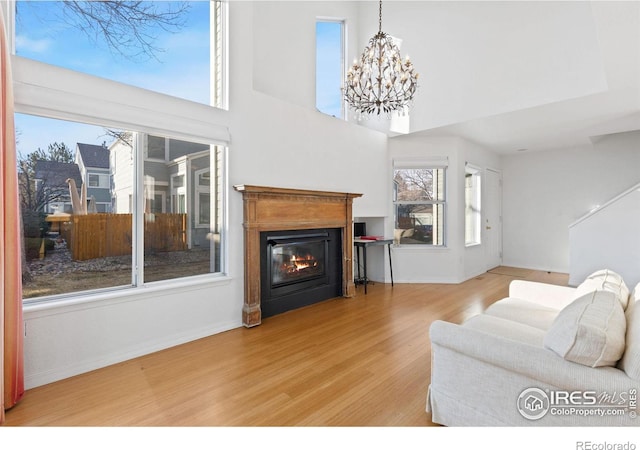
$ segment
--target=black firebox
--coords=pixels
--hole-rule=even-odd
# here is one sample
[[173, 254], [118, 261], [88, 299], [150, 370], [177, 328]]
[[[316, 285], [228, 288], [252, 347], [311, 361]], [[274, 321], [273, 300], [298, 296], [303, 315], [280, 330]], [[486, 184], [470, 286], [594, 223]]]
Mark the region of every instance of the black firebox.
[[261, 256], [261, 302], [262, 318], [269, 317], [290, 310], [342, 295], [342, 229], [325, 229], [293, 230], [260, 232]]

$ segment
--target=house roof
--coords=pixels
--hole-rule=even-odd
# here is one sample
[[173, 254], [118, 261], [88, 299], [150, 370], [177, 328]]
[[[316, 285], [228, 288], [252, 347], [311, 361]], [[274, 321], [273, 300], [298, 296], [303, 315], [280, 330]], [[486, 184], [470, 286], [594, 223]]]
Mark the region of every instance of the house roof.
[[50, 187], [62, 187], [67, 185], [66, 180], [70, 178], [74, 179], [78, 187], [82, 185], [82, 180], [79, 169], [77, 164], [73, 163], [68, 163], [40, 160], [36, 162], [35, 169], [35, 178], [44, 182]]
[[80, 143], [77, 143], [77, 149], [83, 162], [85, 167], [100, 168], [109, 169], [109, 149], [104, 146]]

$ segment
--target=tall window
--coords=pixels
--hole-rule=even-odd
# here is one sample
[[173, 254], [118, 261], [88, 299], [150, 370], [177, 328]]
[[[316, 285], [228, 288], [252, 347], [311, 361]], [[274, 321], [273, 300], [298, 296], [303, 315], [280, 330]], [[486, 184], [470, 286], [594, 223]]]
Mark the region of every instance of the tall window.
[[481, 243], [481, 180], [480, 169], [467, 165], [465, 172], [465, 243], [467, 246], [476, 245]]
[[195, 102], [221, 107], [225, 96], [224, 41], [226, 26], [224, 3], [219, 1], [155, 2], [118, 2], [118, 9], [107, 11], [117, 2], [39, 2], [17, 1], [7, 13], [16, 20], [14, 74], [17, 140], [20, 163], [21, 197], [27, 255], [30, 277], [23, 289], [26, 301], [44, 301], [80, 292], [139, 286], [173, 279], [224, 273], [225, 152], [228, 138], [227, 123], [219, 123], [219, 112]]
[[336, 20], [317, 20], [316, 25], [316, 108], [323, 113], [340, 118], [344, 118], [344, 102], [342, 93], [344, 74], [344, 22]]
[[446, 203], [445, 188], [445, 167], [395, 167], [393, 181], [394, 185], [393, 199], [395, 214], [395, 232], [396, 240], [401, 244], [443, 246], [445, 242], [445, 207]]
[[209, 104], [215, 97], [216, 85], [211, 89], [215, 76], [210, 70], [210, 59], [215, 58], [217, 39], [211, 40], [210, 16], [215, 14], [220, 2], [198, 1], [155, 1], [147, 0], [139, 2], [49, 1], [32, 1], [18, 0], [16, 4], [16, 54], [24, 57], [194, 101]]

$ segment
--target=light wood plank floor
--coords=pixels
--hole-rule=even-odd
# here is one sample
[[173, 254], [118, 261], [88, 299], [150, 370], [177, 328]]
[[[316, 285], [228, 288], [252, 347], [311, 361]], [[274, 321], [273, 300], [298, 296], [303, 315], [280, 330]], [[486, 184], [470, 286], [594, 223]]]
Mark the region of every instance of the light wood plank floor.
[[[48, 385], [29, 390], [22, 401], [7, 413], [7, 426], [401, 426], [433, 426], [424, 408], [430, 376], [430, 345], [428, 331], [430, 323], [438, 319], [459, 323], [483, 310], [493, 302], [506, 296], [509, 282], [524, 276], [509, 275], [507, 270], [487, 273], [459, 285], [423, 284], [369, 285], [367, 296], [359, 286], [357, 296], [351, 299], [334, 299], [266, 319], [261, 326], [250, 329], [240, 328]], [[566, 285], [569, 277], [563, 274], [529, 271], [524, 277], [531, 280]]]

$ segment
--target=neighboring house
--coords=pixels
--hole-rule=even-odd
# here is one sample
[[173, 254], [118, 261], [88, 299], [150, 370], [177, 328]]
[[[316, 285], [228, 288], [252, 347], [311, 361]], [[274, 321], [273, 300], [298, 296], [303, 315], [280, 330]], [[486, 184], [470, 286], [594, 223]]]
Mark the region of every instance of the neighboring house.
[[[206, 237], [210, 230], [211, 222], [208, 212], [211, 199], [210, 186], [210, 146], [150, 135], [143, 135], [138, 137], [143, 144], [144, 152], [144, 209], [146, 213], [180, 213], [187, 214], [187, 240], [189, 248], [206, 244]], [[133, 187], [131, 183], [133, 166], [133, 143], [117, 140], [109, 147], [112, 185], [112, 211], [119, 214], [131, 213], [133, 209]]]
[[111, 186], [111, 212], [118, 214], [128, 214], [133, 212], [133, 191], [132, 180], [134, 179], [133, 172], [133, 137], [129, 136], [126, 140], [117, 139], [110, 145], [109, 150]]
[[35, 187], [36, 195], [42, 196], [44, 206], [43, 211], [48, 214], [60, 212], [72, 213], [72, 206], [68, 182], [66, 180], [72, 178], [79, 189], [82, 185], [82, 178], [77, 164], [41, 160], [36, 162], [35, 169]]
[[97, 212], [111, 212], [111, 195], [109, 157], [109, 149], [103, 146], [79, 143], [77, 143], [75, 159], [83, 181], [87, 187], [87, 200], [94, 198]]

